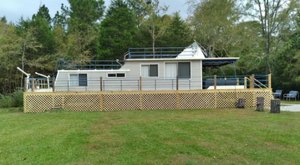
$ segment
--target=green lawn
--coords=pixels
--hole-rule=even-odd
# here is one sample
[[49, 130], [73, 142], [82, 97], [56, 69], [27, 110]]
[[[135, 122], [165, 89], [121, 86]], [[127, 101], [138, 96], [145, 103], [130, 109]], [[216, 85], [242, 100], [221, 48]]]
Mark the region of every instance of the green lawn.
[[0, 164], [109, 164], [300, 164], [300, 113], [293, 113], [283, 112], [279, 114], [271, 114], [267, 112], [256, 112], [252, 110], [208, 110], [164, 111], [137, 111], [115, 112], [66, 112], [62, 111], [43, 113], [25, 114], [14, 109], [0, 109]]

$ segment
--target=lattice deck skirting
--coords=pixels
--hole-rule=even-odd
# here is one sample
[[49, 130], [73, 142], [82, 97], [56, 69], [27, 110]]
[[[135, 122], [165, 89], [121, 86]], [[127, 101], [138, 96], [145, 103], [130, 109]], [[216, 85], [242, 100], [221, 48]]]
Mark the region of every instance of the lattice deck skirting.
[[241, 89], [239, 90], [208, 90], [186, 91], [144, 91], [122, 92], [62, 92], [43, 93], [27, 92], [24, 93], [24, 112], [43, 112], [55, 109], [62, 109], [72, 111], [108, 111], [131, 110], [144, 110], [167, 109], [191, 109], [224, 108], [234, 108], [238, 99], [242, 98], [246, 100], [246, 107], [256, 107], [256, 97], [265, 97], [264, 104], [265, 108], [270, 107], [270, 101], [272, 98], [272, 93], [271, 89]]

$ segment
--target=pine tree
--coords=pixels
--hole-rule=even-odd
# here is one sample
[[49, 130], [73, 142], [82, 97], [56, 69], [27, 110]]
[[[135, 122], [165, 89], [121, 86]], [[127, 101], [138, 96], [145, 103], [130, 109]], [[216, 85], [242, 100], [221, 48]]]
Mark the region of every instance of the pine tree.
[[133, 12], [129, 9], [127, 4], [122, 0], [114, 0], [111, 5], [106, 14], [105, 19], [101, 22], [100, 39], [100, 46], [98, 59], [111, 59], [122, 58], [125, 52], [127, 51], [128, 47], [131, 47], [135, 45], [136, 41], [135, 37], [137, 29], [137, 24]]
[[171, 18], [171, 22], [170, 24], [167, 28], [165, 34], [160, 38], [162, 38], [160, 43], [157, 44], [161, 46], [184, 47], [192, 43], [193, 39], [192, 41], [191, 31], [186, 22], [182, 20], [178, 12], [174, 14], [175, 15]]
[[52, 31], [51, 21], [51, 17], [49, 13], [49, 9], [44, 5], [42, 5], [37, 13], [32, 16], [32, 19], [31, 26], [34, 30], [35, 28], [34, 35], [37, 40], [42, 46], [41, 50], [37, 53], [40, 55], [53, 54], [55, 49], [54, 48], [55, 44], [54, 43], [54, 39]]
[[103, 16], [104, 8], [104, 0], [69, 0], [70, 5], [70, 9], [65, 8], [65, 12], [68, 13], [69, 18], [68, 21], [68, 38], [67, 40], [68, 54], [72, 55], [72, 59], [78, 59], [82, 60], [91, 58], [94, 53], [96, 53], [96, 44], [97, 34], [98, 28], [97, 30], [98, 23]]

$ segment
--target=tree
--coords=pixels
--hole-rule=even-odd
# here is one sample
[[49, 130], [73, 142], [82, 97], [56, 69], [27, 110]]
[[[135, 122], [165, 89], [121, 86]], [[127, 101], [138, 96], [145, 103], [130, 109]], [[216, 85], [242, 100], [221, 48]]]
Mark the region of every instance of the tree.
[[[36, 39], [35, 34], [36, 29], [32, 27], [31, 20], [23, 20], [23, 18], [22, 17], [16, 29], [18, 36], [21, 38], [19, 42], [20, 43], [19, 48], [21, 56], [21, 67], [24, 71], [25, 65], [29, 65], [29, 61], [39, 58], [38, 53], [37, 55], [38, 50], [43, 46], [37, 41], [37, 37]], [[31, 63], [34, 64], [34, 63], [35, 62]]]
[[172, 16], [170, 24], [166, 29], [166, 31], [162, 37], [160, 38], [162, 38], [160, 43], [157, 43], [161, 46], [184, 47], [188, 45], [189, 44], [191, 44], [193, 39], [191, 35], [192, 33], [190, 28], [186, 22], [182, 20], [178, 12]]
[[134, 13], [129, 8], [127, 4], [122, 0], [113, 0], [106, 14], [105, 19], [101, 22], [100, 37], [100, 47], [99, 51], [100, 57], [96, 57], [99, 59], [113, 59], [122, 57], [128, 48], [134, 46], [137, 41], [136, 40], [137, 23], [135, 19]]
[[[20, 79], [20, 74], [16, 72], [16, 67], [21, 66], [23, 70], [26, 65], [26, 71], [30, 70], [32, 66], [31, 60], [33, 60], [31, 54], [36, 52], [39, 45], [34, 37], [32, 28], [25, 31], [19, 32], [21, 30], [12, 25], [8, 25], [4, 23], [0, 22], [0, 68], [2, 71], [0, 74], [0, 86], [3, 87], [2, 92], [11, 92], [15, 89], [10, 85], [16, 84], [16, 81]], [[28, 21], [21, 20], [26, 26]], [[21, 80], [21, 88], [23, 82]]]
[[1, 17], [0, 18], [0, 22], [7, 23], [7, 20], [5, 16]]
[[264, 50], [263, 53], [264, 60], [266, 64], [266, 71], [270, 73], [272, 72], [271, 55], [276, 53], [278, 45], [275, 43], [276, 37], [281, 29], [288, 24], [288, 19], [290, 14], [294, 12], [298, 5], [296, 0], [250, 0], [247, 4], [248, 12], [248, 16], [252, 16], [252, 18], [260, 23], [261, 29], [260, 31], [263, 39]]
[[11, 25], [9, 25], [4, 22], [0, 21], [0, 71], [1, 69], [0, 76], [0, 93], [6, 93], [13, 92], [15, 86], [14, 85], [15, 82], [20, 79], [20, 76], [17, 76], [15, 71], [17, 66], [20, 65], [19, 59], [20, 55], [20, 37], [17, 35], [15, 27]]
[[129, 0], [130, 7], [134, 10], [136, 15], [137, 15], [138, 25], [139, 28], [142, 33], [142, 38], [145, 34], [146, 38], [147, 36], [144, 32], [148, 33], [148, 35], [150, 35], [152, 41], [151, 42], [152, 47], [153, 51], [153, 54], [155, 54], [155, 48], [157, 40], [161, 37], [162, 37], [165, 32], [167, 27], [168, 27], [170, 18], [168, 15], [164, 15], [168, 8], [165, 6], [159, 6], [159, 0]]
[[54, 54], [54, 49], [55, 51], [54, 45], [55, 47], [54, 39], [52, 31], [51, 21], [51, 17], [49, 13], [49, 9], [44, 5], [42, 5], [39, 9], [37, 13], [32, 16], [32, 20], [30, 23], [30, 27], [34, 29], [34, 35], [37, 40], [42, 46], [38, 53], [38, 56], [43, 55], [50, 54]]
[[229, 47], [228, 48], [228, 54], [231, 56], [240, 57], [237, 64], [238, 68], [237, 68], [239, 73], [242, 74], [252, 74], [256, 73], [260, 74], [263, 69], [264, 60], [261, 56], [261, 52], [263, 52], [263, 49], [260, 43], [261, 43], [261, 37], [259, 33], [260, 26], [259, 22], [255, 21], [245, 21], [239, 23], [235, 26], [233, 27], [231, 35], [233, 39], [232, 38], [233, 41]]
[[232, 30], [234, 26], [239, 20], [239, 11], [236, 5], [234, 0], [226, 0], [222, 1], [218, 0], [204, 0], [196, 6], [193, 14], [190, 19], [191, 25], [194, 31], [194, 38], [204, 46], [205, 46], [210, 56], [217, 54], [220, 56], [228, 56], [228, 47], [235, 42], [232, 36]]
[[97, 24], [100, 20], [103, 15], [104, 9], [104, 0], [84, 0], [86, 1], [78, 0], [69, 0], [70, 5], [70, 9], [67, 9], [66, 13], [68, 13], [68, 41], [67, 39], [68, 53], [73, 55], [73, 59], [85, 59], [90, 58], [92, 54], [96, 52], [95, 47], [97, 37]]
[[65, 58], [62, 56], [66, 56], [68, 55], [67, 50], [67, 43], [66, 45], [67, 39], [67, 13], [63, 12], [66, 10], [64, 10], [65, 6], [62, 4], [61, 10], [63, 11], [61, 12], [57, 12], [54, 17], [52, 21], [53, 23], [53, 30], [52, 30], [55, 43], [55, 52], [57, 59], [60, 58]]
[[273, 73], [272, 71], [274, 81], [273, 81], [275, 86], [285, 90], [293, 90], [297, 89], [300, 90], [300, 67], [299, 69], [300, 61], [300, 9], [298, 9], [297, 13], [294, 17], [290, 19], [290, 23], [295, 27], [293, 28], [289, 28], [289, 32], [281, 33], [280, 38], [282, 44], [280, 47], [279, 52], [274, 56], [274, 60]]

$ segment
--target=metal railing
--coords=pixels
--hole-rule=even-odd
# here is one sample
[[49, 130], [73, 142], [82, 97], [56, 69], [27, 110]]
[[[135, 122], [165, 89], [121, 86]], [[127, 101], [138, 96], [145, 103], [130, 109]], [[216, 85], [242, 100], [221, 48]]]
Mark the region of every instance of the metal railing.
[[158, 47], [154, 48], [154, 51], [153, 48], [130, 48], [129, 47], [128, 52], [125, 56], [125, 59], [139, 59], [156, 58], [174, 58], [184, 50], [184, 47]]
[[48, 89], [50, 88], [54, 91], [125, 91], [162, 90], [190, 90], [213, 89], [243, 89], [266, 88], [271, 88], [271, 75], [243, 76], [242, 75], [233, 77], [221, 77], [216, 75], [214, 76], [205, 77], [201, 78], [185, 79], [175, 78], [171, 79], [159, 78], [144, 78], [140, 77], [114, 78], [108, 78], [104, 79], [101, 77], [98, 79], [92, 79], [80, 80], [61, 79], [57, 79], [55, 82], [54, 79], [50, 79], [49, 86], [46, 78], [31, 78], [29, 82], [29, 91], [38, 91], [42, 89]]
[[220, 76], [209, 76], [203, 77], [203, 89], [207, 89], [212, 86], [244, 86], [245, 89], [250, 88], [271, 88], [271, 76], [270, 74], [268, 75], [245, 75], [227, 76], [228, 77]]
[[201, 79], [160, 79], [156, 78], [154, 79], [144, 78], [138, 77], [140, 78], [106, 79], [101, 78], [97, 80], [95, 79], [90, 79], [86, 81], [81, 81], [82, 84], [88, 84], [85, 86], [80, 86], [78, 81], [63, 79], [55, 81], [55, 85], [54, 87], [55, 91], [133, 91], [154, 90], [152, 91], [159, 90], [191, 90], [202, 89]]
[[63, 70], [61, 69], [70, 70], [75, 70], [79, 69], [84, 70], [91, 70], [98, 69], [105, 70], [116, 69], [120, 69], [122, 65], [123, 63], [124, 65], [124, 61], [114, 60], [94, 60], [76, 61], [70, 61], [60, 60], [57, 64], [57, 70]]

